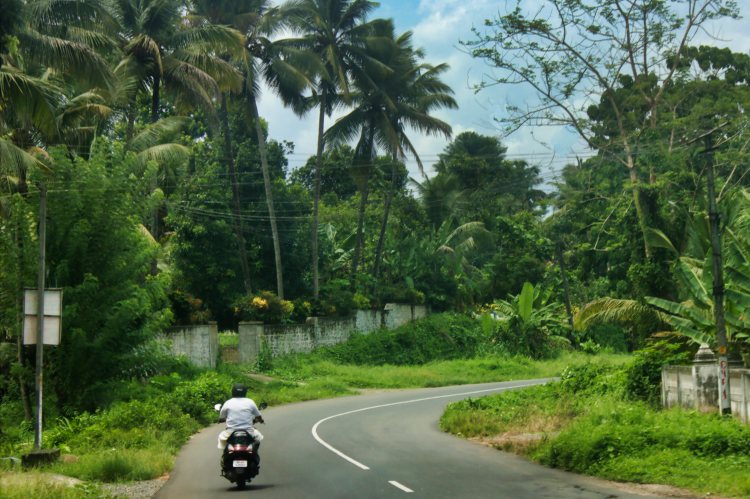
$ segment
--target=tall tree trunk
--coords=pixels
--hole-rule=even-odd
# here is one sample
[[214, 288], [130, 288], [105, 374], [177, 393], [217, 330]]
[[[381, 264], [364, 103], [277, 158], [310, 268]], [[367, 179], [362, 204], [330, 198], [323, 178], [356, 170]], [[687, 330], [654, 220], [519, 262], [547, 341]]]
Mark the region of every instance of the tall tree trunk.
[[129, 146], [134, 134], [134, 130], [136, 115], [136, 107], [135, 100], [128, 105], [126, 112], [127, 125], [126, 132], [126, 138], [124, 146], [126, 152], [129, 148]]
[[324, 128], [327, 94], [323, 90], [321, 97], [318, 125], [318, 132], [316, 158], [316, 164], [314, 178], [314, 197], [313, 204], [311, 245], [312, 255], [313, 290], [314, 298], [319, 298], [319, 236], [318, 232], [319, 220], [319, 207], [322, 159], [324, 148]]
[[391, 183], [384, 204], [384, 211], [376, 250], [373, 273], [373, 277], [378, 278], [382, 259], [382, 252], [389, 216], [390, 207], [396, 191], [396, 171], [397, 159], [396, 155], [393, 155], [391, 173]]
[[271, 184], [267, 158], [266, 141], [260, 120], [259, 114], [255, 98], [252, 94], [249, 100], [256, 131], [261, 160], [261, 165], [264, 181], [264, 186], [270, 221], [273, 241], [276, 273], [277, 289], [277, 294], [280, 299], [284, 299], [283, 280], [282, 262], [281, 258], [280, 243], [275, 214]]
[[363, 136], [359, 143], [364, 142], [361, 146], [358, 144], [354, 157], [358, 163], [356, 167], [360, 176], [358, 183], [361, 183], [360, 192], [360, 202], [358, 212], [358, 218], [356, 239], [353, 257], [352, 258], [352, 285], [356, 286], [358, 267], [362, 258], [364, 242], [364, 224], [367, 204], [369, 193], [369, 175], [373, 160], [373, 149], [374, 129], [370, 128], [367, 132], [363, 130]]
[[369, 183], [367, 179], [365, 179], [361, 192], [360, 202], [358, 210], [358, 214], [357, 231], [354, 252], [352, 259], [352, 280], [354, 284], [357, 279], [357, 274], [359, 263], [362, 257], [364, 241], [364, 221], [369, 193]]
[[[15, 232], [16, 246], [18, 252], [17, 257], [17, 281], [16, 286], [18, 299], [17, 300], [17, 332], [16, 336], [17, 350], [17, 361], [20, 367], [17, 380], [24, 413], [24, 417], [26, 421], [32, 421], [33, 415], [27, 385], [23, 375], [25, 362], [23, 344], [23, 318], [22, 314], [24, 297], [23, 283], [24, 267], [24, 250], [25, 246], [22, 231], [23, 218], [21, 214], [21, 205], [16, 207], [16, 228]], [[22, 170], [19, 177], [18, 191], [22, 198], [27, 197], [28, 189], [26, 178], [26, 172]], [[14, 203], [19, 205], [22, 203]]]
[[153, 81], [152, 97], [151, 116], [151, 122], [154, 123], [159, 120], [160, 94], [160, 83], [161, 79], [159, 75], [155, 75]]
[[627, 158], [627, 165], [633, 198], [639, 225], [642, 234], [644, 246], [644, 254], [646, 259], [651, 258], [651, 250], [648, 241], [648, 224], [646, 218], [647, 210], [643, 204], [643, 200], [641, 194], [641, 190], [634, 158], [632, 154], [628, 153]]
[[237, 241], [244, 287], [246, 294], [252, 294], [252, 285], [250, 275], [242, 217], [241, 212], [241, 205], [238, 176], [234, 159], [234, 155], [231, 137], [231, 130], [229, 126], [227, 103], [227, 93], [221, 93], [221, 108], [220, 117], [223, 137], [224, 154], [225, 160], [229, 173], [232, 191], [234, 221], [233, 226]]

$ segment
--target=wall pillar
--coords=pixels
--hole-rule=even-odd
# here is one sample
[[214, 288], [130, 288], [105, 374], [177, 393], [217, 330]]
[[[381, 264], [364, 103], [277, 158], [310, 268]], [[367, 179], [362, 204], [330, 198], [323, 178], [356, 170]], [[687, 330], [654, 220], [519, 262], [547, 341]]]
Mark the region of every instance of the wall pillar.
[[262, 343], [262, 339], [264, 335], [264, 326], [262, 322], [256, 321], [250, 322], [240, 322], [238, 326], [238, 339], [239, 361], [242, 363], [252, 363], [256, 361], [260, 354]]
[[707, 412], [711, 412], [715, 411], [719, 404], [718, 381], [718, 366], [716, 357], [707, 344], [702, 344], [693, 361], [692, 372], [694, 383], [695, 396], [694, 400], [696, 410]]

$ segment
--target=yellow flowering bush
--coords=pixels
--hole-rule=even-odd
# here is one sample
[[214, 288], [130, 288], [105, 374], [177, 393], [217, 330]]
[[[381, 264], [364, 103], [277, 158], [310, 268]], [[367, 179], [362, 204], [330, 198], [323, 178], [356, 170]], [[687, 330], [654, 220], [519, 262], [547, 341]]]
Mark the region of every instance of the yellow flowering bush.
[[237, 300], [234, 308], [236, 316], [239, 321], [259, 321], [270, 324], [287, 323], [291, 321], [291, 317], [294, 311], [294, 306], [292, 302], [286, 300], [282, 300], [274, 293], [270, 291], [261, 291], [254, 295], [246, 295]]

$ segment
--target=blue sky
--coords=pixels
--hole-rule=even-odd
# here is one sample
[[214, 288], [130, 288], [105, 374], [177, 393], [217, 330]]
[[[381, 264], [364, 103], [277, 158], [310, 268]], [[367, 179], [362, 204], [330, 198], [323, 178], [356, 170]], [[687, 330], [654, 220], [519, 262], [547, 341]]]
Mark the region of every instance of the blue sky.
[[[517, 87], [498, 87], [477, 94], [470, 88], [472, 83], [478, 82], [486, 68], [482, 61], [474, 60], [462, 50], [459, 41], [471, 39], [471, 27], [482, 26], [485, 19], [494, 17], [515, 5], [515, 1], [469, 0], [382, 0], [373, 17], [393, 18], [399, 33], [411, 29], [414, 33], [414, 45], [425, 50], [427, 63], [448, 63], [451, 68], [444, 76], [444, 80], [453, 87], [459, 110], [441, 110], [435, 114], [452, 125], [454, 136], [464, 131], [471, 130], [488, 135], [499, 135], [500, 131], [493, 124], [492, 117], [501, 114], [506, 103], [522, 103], [532, 95]], [[575, 160], [576, 155], [586, 156], [590, 154], [575, 135], [561, 128], [538, 127], [523, 129], [502, 139], [511, 157], [523, 158], [542, 167], [545, 181], [553, 181], [562, 166]], [[314, 154], [317, 129], [317, 112], [301, 120], [285, 109], [271, 93], [265, 93], [259, 104], [261, 115], [268, 119], [271, 137], [277, 140], [289, 140], [295, 144], [295, 153], [289, 157], [290, 169], [304, 164], [308, 157]], [[722, 39], [709, 42], [714, 45], [727, 46], [738, 52], [750, 53], [750, 32], [747, 20], [723, 22], [708, 28], [711, 34]], [[411, 137], [430, 176], [433, 164], [448, 142], [445, 138], [421, 136], [416, 133]], [[418, 177], [415, 162], [407, 161], [412, 176]], [[527, 0], [525, 6], [539, 0]], [[750, 10], [743, 6], [742, 10], [746, 15]]]

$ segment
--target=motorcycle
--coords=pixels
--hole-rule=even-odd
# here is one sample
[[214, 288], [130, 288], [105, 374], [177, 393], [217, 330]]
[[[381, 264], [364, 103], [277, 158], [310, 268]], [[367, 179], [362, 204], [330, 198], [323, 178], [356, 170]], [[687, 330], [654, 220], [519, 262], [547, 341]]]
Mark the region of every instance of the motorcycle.
[[[259, 472], [259, 456], [254, 447], [255, 439], [252, 433], [245, 430], [237, 430], [233, 431], [227, 440], [227, 443], [223, 451], [221, 461], [221, 474], [231, 482], [237, 484], [238, 489], [242, 490]], [[261, 403], [258, 408], [262, 410], [266, 408], [267, 404]], [[218, 411], [221, 409], [221, 404], [217, 404], [213, 407]], [[255, 417], [253, 424], [259, 423], [259, 418]]]

